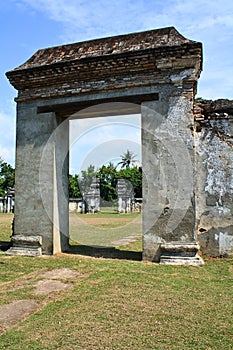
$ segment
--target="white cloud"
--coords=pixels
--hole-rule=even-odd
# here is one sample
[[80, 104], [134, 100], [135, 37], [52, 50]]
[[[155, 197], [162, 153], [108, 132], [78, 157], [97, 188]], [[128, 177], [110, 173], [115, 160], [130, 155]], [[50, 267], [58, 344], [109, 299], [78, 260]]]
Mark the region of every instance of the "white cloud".
[[233, 7], [232, 1], [225, 1], [224, 6], [219, 2], [195, 0], [197, 1], [177, 0], [160, 2], [155, 0], [151, 1], [135, 0], [113, 0], [110, 2], [105, 0], [93, 1], [90, 3], [79, 0], [22, 0], [22, 2], [39, 11], [43, 11], [53, 20], [58, 21], [64, 24], [72, 37], [79, 37], [80, 33], [75, 30], [79, 29], [86, 36], [90, 35], [95, 37], [101, 34], [115, 34], [129, 30], [139, 29], [152, 28], [157, 28], [161, 26], [176, 25], [180, 27], [187, 27], [186, 32], [193, 30], [203, 29], [222, 24], [227, 27], [233, 27], [232, 17]]
[[15, 156], [15, 148], [13, 147], [5, 147], [0, 144], [0, 158], [2, 159], [6, 162], [12, 165], [13, 166], [14, 166]]
[[129, 127], [139, 129], [140, 127], [140, 115], [130, 115], [126, 116], [122, 116], [112, 117], [111, 116], [107, 117], [90, 118], [84, 119], [75, 119], [70, 121], [70, 137], [71, 143], [76, 142], [76, 140], [81, 138], [88, 134], [90, 135], [91, 132], [97, 133], [99, 129], [103, 133], [104, 128], [108, 128], [108, 134], [111, 128], [114, 130], [114, 135], [116, 129], [120, 127], [120, 130], [123, 130], [122, 127], [125, 128]]
[[116, 165], [121, 159], [121, 155], [125, 153], [128, 149], [135, 154], [135, 161], [137, 158], [138, 162], [134, 165], [139, 165], [141, 161], [141, 147], [140, 142], [136, 142], [139, 140], [122, 139], [118, 138], [119, 139], [113, 139], [99, 144], [94, 147], [83, 157], [80, 168], [84, 170], [91, 164], [98, 168], [104, 164], [105, 166], [111, 162]]
[[131, 116], [109, 117], [90, 119], [79, 119], [71, 121], [70, 126], [70, 152], [72, 168], [77, 172], [91, 164], [99, 166], [107, 162], [118, 160], [121, 154], [128, 148], [138, 155], [139, 160], [140, 158], [140, 141], [141, 137], [140, 124], [140, 115], [133, 115]]
[[[232, 19], [233, 9], [233, 2], [229, 0], [224, 1], [224, 4], [220, 2], [207, 0], [169, 0], [163, 2], [156, 0], [113, 0], [111, 1], [103, 0], [88, 2], [80, 0], [17, 0], [17, 1], [45, 14], [52, 20], [56, 21], [63, 24], [64, 31], [62, 34], [62, 41], [65, 42], [77, 41], [112, 35], [168, 26], [174, 25], [184, 36], [197, 41], [204, 42], [204, 58], [206, 63], [203, 68], [208, 73], [204, 75], [205, 79], [205, 84], [200, 83], [200, 95], [204, 96], [208, 90], [215, 96], [224, 96], [232, 99], [232, 92], [228, 86], [229, 78], [222, 78], [232, 76], [233, 34], [233, 23]], [[222, 67], [222, 77], [214, 80], [214, 82], [208, 79], [210, 73], [215, 71], [215, 67], [219, 65]]]
[[1, 132], [0, 145], [0, 157], [2, 158], [7, 162], [13, 165], [14, 165], [15, 153], [15, 121], [13, 116], [12, 115], [0, 112], [0, 128]]

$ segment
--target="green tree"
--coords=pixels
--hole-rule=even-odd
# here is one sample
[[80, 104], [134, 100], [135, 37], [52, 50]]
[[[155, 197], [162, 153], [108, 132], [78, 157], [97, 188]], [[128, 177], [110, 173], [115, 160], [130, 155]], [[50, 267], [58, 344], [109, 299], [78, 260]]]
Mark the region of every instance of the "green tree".
[[82, 195], [88, 191], [89, 191], [91, 183], [92, 183], [93, 177], [94, 179], [97, 175], [97, 171], [93, 165], [89, 165], [87, 169], [88, 170], [84, 170], [81, 172], [81, 176], [79, 180], [79, 188]]
[[1, 157], [0, 160], [0, 196], [4, 196], [7, 190], [10, 188], [14, 187], [14, 180], [15, 172], [13, 167], [9, 164], [5, 162], [4, 161]]
[[75, 175], [69, 175], [69, 197], [72, 198], [79, 198], [81, 197], [81, 193], [79, 187], [79, 177], [76, 173]]
[[128, 167], [124, 169], [121, 169], [118, 173], [118, 178], [126, 179], [127, 180], [131, 183], [134, 190], [135, 197], [138, 198], [142, 198], [142, 172], [141, 167], [138, 167], [137, 166], [130, 168]]
[[118, 173], [113, 163], [110, 162], [107, 166], [103, 165], [99, 170], [97, 174], [97, 176], [100, 180], [100, 195], [102, 199], [108, 202], [112, 202], [117, 199], [117, 193], [116, 186], [118, 175]]
[[69, 175], [69, 193], [70, 197], [75, 198], [81, 197], [85, 192], [89, 191], [93, 178], [96, 177], [100, 179], [100, 193], [101, 199], [107, 202], [112, 203], [116, 201], [117, 197], [117, 183], [118, 179], [125, 179], [129, 181], [132, 185], [136, 198], [142, 198], [142, 172], [141, 168], [136, 166], [132, 167], [128, 166], [119, 170], [117, 170], [113, 163], [110, 162], [108, 165], [104, 165], [97, 170], [92, 164], [85, 170], [81, 171], [81, 176], [77, 175]]
[[137, 160], [135, 159], [136, 155], [132, 152], [127, 149], [127, 151], [121, 155], [121, 159], [123, 159], [117, 164], [118, 165], [116, 166], [121, 165], [122, 170], [124, 168], [128, 168], [134, 164]]

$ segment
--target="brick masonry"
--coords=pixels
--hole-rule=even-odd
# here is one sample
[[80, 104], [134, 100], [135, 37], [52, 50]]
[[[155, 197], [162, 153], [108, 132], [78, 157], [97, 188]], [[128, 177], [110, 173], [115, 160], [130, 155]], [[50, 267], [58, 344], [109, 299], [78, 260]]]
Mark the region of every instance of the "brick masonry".
[[201, 43], [189, 40], [178, 33], [175, 28], [171, 27], [146, 32], [101, 39], [40, 50], [25, 63], [7, 74], [11, 83], [19, 92], [17, 102], [37, 99], [70, 96], [102, 91], [106, 92], [118, 89], [130, 89], [134, 87], [140, 87], [163, 83], [172, 83], [171, 77], [167, 72], [172, 70], [174, 75], [178, 75], [182, 70], [195, 67], [194, 76], [190, 76], [188, 80], [196, 80], [200, 73], [202, 66], [202, 47]]
[[205, 255], [214, 257], [218, 256], [227, 257], [233, 254], [233, 156], [233, 100], [221, 99], [214, 101], [201, 99], [196, 102], [194, 107], [195, 127], [196, 167], [196, 201], [197, 205], [196, 210], [197, 238], [200, 244], [202, 252]]
[[[178, 263], [198, 264], [203, 263], [196, 255], [197, 249], [195, 233], [195, 214], [194, 165], [195, 161], [193, 103], [197, 82], [202, 69], [202, 44], [185, 38], [172, 27], [161, 29], [78, 43], [40, 50], [25, 63], [7, 74], [12, 85], [18, 90], [17, 105], [17, 136], [15, 222], [15, 234], [26, 238], [37, 235], [42, 237], [42, 254], [51, 254], [66, 250], [68, 246], [68, 199], [67, 158], [69, 133], [66, 119], [75, 109], [80, 110], [82, 103], [87, 105], [116, 101], [137, 103], [140, 107], [142, 118], [142, 154], [144, 211], [143, 212], [143, 259], [158, 262], [163, 253], [165, 263]], [[122, 109], [117, 113], [122, 115]]]

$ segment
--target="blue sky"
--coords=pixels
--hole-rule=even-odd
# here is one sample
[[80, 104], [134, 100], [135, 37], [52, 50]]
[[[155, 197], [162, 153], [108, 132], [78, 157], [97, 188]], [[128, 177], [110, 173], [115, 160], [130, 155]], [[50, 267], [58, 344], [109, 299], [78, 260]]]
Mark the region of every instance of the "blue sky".
[[[5, 76], [5, 72], [14, 68], [24, 62], [39, 49], [47, 47], [96, 38], [170, 26], [175, 26], [180, 33], [190, 39], [203, 42], [204, 52], [204, 69], [198, 87], [198, 96], [214, 99], [219, 98], [226, 98], [233, 99], [232, 81], [233, 73], [233, 0], [225, 0], [224, 3], [205, 0], [166, 0], [162, 1], [152, 0], [100, 0], [96, 1], [68, 0], [0, 0], [0, 9], [1, 19], [0, 23], [1, 37], [0, 84], [0, 156], [14, 166], [15, 140], [15, 107], [14, 99], [16, 92], [10, 85]], [[129, 139], [129, 145], [136, 153], [140, 142], [140, 133], [137, 126], [139, 118], [104, 121], [97, 126], [88, 120], [80, 126], [73, 126], [79, 130], [74, 139], [72, 150], [80, 141], [85, 151], [85, 159], [79, 160], [84, 164], [96, 150], [100, 153], [105, 149], [114, 149], [117, 144], [124, 144], [124, 140]], [[111, 155], [106, 155], [104, 162], [111, 159]], [[116, 154], [111, 154], [113, 160]], [[125, 126], [127, 131], [122, 131]], [[81, 165], [71, 164], [76, 167]], [[95, 128], [96, 134], [93, 134]]]

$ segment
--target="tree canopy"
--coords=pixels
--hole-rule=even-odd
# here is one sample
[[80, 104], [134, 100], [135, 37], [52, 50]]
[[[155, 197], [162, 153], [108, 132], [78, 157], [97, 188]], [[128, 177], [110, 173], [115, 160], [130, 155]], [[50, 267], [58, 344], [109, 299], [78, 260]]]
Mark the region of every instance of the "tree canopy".
[[70, 197], [74, 198], [78, 198], [83, 196], [84, 192], [89, 190], [94, 177], [100, 178], [100, 195], [101, 199], [107, 202], [114, 202], [117, 198], [117, 183], [118, 179], [125, 179], [131, 183], [134, 190], [134, 194], [136, 198], [142, 198], [142, 173], [141, 168], [136, 166], [132, 167], [127, 167], [124, 169], [117, 170], [117, 169], [111, 161], [108, 165], [104, 165], [97, 169], [92, 165], [88, 166], [87, 170], [81, 172], [81, 175], [70, 175], [69, 178], [70, 179], [69, 192]]
[[[117, 199], [117, 183], [118, 179], [125, 179], [131, 182], [136, 197], [141, 198], [142, 196], [142, 175], [141, 168], [133, 165], [136, 161], [135, 156], [131, 151], [127, 150], [122, 156], [122, 161], [115, 166], [111, 161], [108, 165], [104, 165], [97, 169], [91, 164], [87, 169], [82, 171], [81, 174], [69, 175], [69, 194], [70, 198], [78, 198], [82, 197], [84, 192], [89, 190], [93, 178], [96, 177], [100, 179], [100, 195], [103, 200], [108, 202], [112, 202]], [[5, 196], [8, 189], [14, 187], [14, 180], [15, 172], [14, 168], [0, 157], [0, 196]], [[117, 170], [118, 164], [121, 164], [121, 169]]]
[[100, 194], [101, 198], [108, 202], [112, 202], [117, 199], [117, 193], [116, 186], [118, 177], [118, 173], [114, 165], [110, 162], [107, 166], [103, 165], [99, 170], [97, 174], [97, 176], [100, 180]]
[[69, 197], [72, 198], [78, 198], [82, 197], [79, 187], [79, 176], [78, 174], [72, 175], [70, 173], [69, 178]]
[[117, 164], [118, 165], [116, 166], [121, 165], [121, 168], [128, 168], [134, 164], [137, 160], [135, 159], [136, 155], [132, 152], [127, 149], [127, 151], [121, 155], [121, 161]]
[[0, 159], [0, 196], [5, 196], [6, 193], [9, 188], [13, 188], [14, 186], [14, 178], [15, 172], [13, 167], [2, 159], [1, 157]]

